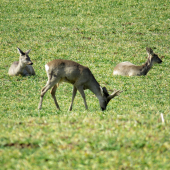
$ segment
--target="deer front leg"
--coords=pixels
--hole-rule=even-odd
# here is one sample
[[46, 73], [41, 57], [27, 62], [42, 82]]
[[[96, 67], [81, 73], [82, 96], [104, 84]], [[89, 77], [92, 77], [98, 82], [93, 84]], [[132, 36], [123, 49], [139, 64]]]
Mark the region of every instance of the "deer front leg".
[[73, 102], [77, 92], [77, 89], [74, 85], [73, 87], [72, 100], [71, 104], [69, 108], [69, 112], [70, 111], [72, 110]]
[[86, 101], [85, 92], [84, 94], [83, 86], [80, 86], [76, 88], [79, 90], [79, 91], [84, 101], [84, 104], [87, 111], [88, 107]]

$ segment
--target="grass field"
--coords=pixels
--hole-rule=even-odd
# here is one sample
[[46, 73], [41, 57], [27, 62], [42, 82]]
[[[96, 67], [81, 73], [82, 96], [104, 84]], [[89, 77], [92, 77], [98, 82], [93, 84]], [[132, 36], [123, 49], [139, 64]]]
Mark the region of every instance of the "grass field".
[[[129, 170], [170, 170], [170, 55], [170, 2], [166, 0], [145, 0], [141, 1], [135, 0], [100, 1], [96, 0], [52, 0], [22, 0], [1, 0], [0, 8], [0, 79], [0, 169], [5, 170], [15, 169], [20, 170], [37, 170], [58, 169], [65, 170], [78, 169], [85, 170], [89, 169], [100, 170], [112, 169]], [[109, 104], [106, 111], [101, 112], [97, 98], [89, 90], [85, 91], [89, 111], [85, 109], [82, 98], [78, 92], [74, 102], [73, 111], [69, 112], [68, 109], [71, 102], [72, 90], [72, 84], [61, 84], [56, 93], [61, 111], [56, 110], [50, 91], [46, 93], [41, 111], [37, 110], [42, 87], [46, 84], [47, 78], [44, 66], [47, 62], [59, 58], [73, 60], [83, 65], [88, 66], [101, 86], [106, 86], [110, 93], [115, 89], [123, 90], [120, 96], [113, 99]], [[150, 46], [164, 61], [160, 65], [155, 64], [146, 77], [134, 77], [112, 76], [113, 69], [116, 64], [123, 61], [129, 61], [137, 65], [143, 64], [147, 59], [146, 47]], [[26, 77], [8, 77], [8, 70], [12, 62], [18, 60], [19, 56], [17, 46], [24, 51], [32, 49], [29, 55], [33, 62], [36, 76]], [[161, 119], [161, 113], [164, 115], [165, 123]]]

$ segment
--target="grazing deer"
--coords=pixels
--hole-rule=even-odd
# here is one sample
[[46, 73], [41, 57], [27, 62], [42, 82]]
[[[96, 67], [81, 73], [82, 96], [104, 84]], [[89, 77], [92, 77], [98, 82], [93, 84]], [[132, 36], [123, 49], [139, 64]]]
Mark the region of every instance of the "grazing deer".
[[20, 54], [19, 61], [17, 61], [13, 62], [10, 68], [9, 69], [8, 74], [11, 76], [16, 76], [20, 74], [23, 76], [28, 76], [35, 75], [35, 72], [32, 66], [30, 65], [33, 65], [32, 61], [31, 61], [29, 56], [28, 55], [30, 51], [31, 50], [29, 50], [24, 53], [21, 49], [17, 48]]
[[38, 108], [41, 109], [42, 105], [43, 97], [48, 90], [52, 87], [51, 94], [57, 108], [58, 109], [60, 109], [56, 99], [55, 94], [57, 88], [61, 82], [65, 82], [70, 83], [73, 85], [73, 89], [72, 98], [71, 104], [69, 108], [69, 111], [71, 111], [73, 106], [73, 102], [77, 92], [77, 90], [79, 91], [84, 101], [85, 108], [88, 109], [88, 107], [86, 101], [84, 90], [87, 89], [91, 90], [96, 96], [98, 98], [102, 111], [104, 111], [105, 110], [107, 105], [112, 98], [119, 95], [122, 91], [118, 90], [117, 90], [110, 95], [109, 95], [107, 90], [104, 86], [103, 89], [96, 80], [89, 68], [79, 64], [73, 61], [60, 59], [56, 59], [46, 64], [45, 67], [47, 73], [48, 79], [47, 83], [43, 89], [41, 91], [41, 95], [39, 104]]
[[137, 76], [146, 75], [149, 71], [155, 62], [156, 63], [160, 63], [163, 61], [157, 56], [159, 55], [155, 54], [151, 48], [146, 48], [147, 54], [148, 52], [148, 57], [147, 62], [140, 66], [137, 66], [127, 61], [125, 62], [120, 63], [114, 68], [113, 75], [117, 75], [130, 76]]

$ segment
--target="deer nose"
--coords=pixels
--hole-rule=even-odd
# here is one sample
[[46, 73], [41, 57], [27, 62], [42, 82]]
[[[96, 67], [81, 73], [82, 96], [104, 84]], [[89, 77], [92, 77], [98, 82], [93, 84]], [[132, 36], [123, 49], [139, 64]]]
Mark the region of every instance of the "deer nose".
[[103, 111], [107, 109], [106, 108], [101, 107], [102, 112]]
[[33, 65], [32, 61], [30, 64], [31, 65]]

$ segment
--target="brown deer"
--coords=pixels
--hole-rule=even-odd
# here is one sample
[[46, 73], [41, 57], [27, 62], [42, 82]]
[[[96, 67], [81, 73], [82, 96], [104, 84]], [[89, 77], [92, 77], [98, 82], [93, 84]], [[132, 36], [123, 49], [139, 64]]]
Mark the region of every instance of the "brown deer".
[[52, 87], [51, 94], [57, 108], [57, 109], [61, 109], [60, 108], [56, 99], [55, 94], [56, 90], [60, 83], [64, 82], [71, 83], [73, 86], [72, 100], [71, 104], [69, 108], [69, 111], [71, 111], [73, 106], [73, 102], [77, 92], [77, 90], [79, 91], [84, 101], [85, 108], [88, 109], [88, 107], [86, 101], [84, 90], [87, 89], [91, 90], [96, 96], [98, 98], [102, 111], [104, 111], [105, 110], [107, 105], [112, 98], [119, 95], [122, 91], [118, 90], [117, 90], [110, 95], [109, 95], [107, 90], [104, 86], [103, 89], [96, 80], [89, 68], [79, 64], [73, 61], [60, 59], [56, 59], [46, 64], [45, 67], [47, 73], [48, 79], [47, 83], [45, 86], [41, 91], [41, 95], [39, 104], [38, 108], [41, 109], [42, 105], [43, 97], [48, 90]]
[[115, 66], [113, 73], [113, 75], [131, 76], [137, 76], [146, 75], [155, 63], [160, 63], [163, 61], [157, 56], [159, 55], [155, 54], [151, 48], [146, 48], [147, 54], [148, 52], [148, 57], [147, 62], [140, 66], [137, 66], [127, 61], [125, 62], [119, 63], [119, 64]]
[[13, 62], [9, 69], [8, 74], [11, 76], [19, 76], [17, 75], [28, 76], [35, 75], [35, 72], [32, 66], [30, 65], [33, 65], [32, 61], [31, 61], [29, 56], [28, 55], [30, 51], [31, 50], [29, 50], [25, 52], [24, 53], [21, 49], [17, 48], [20, 54], [19, 61], [17, 61]]

